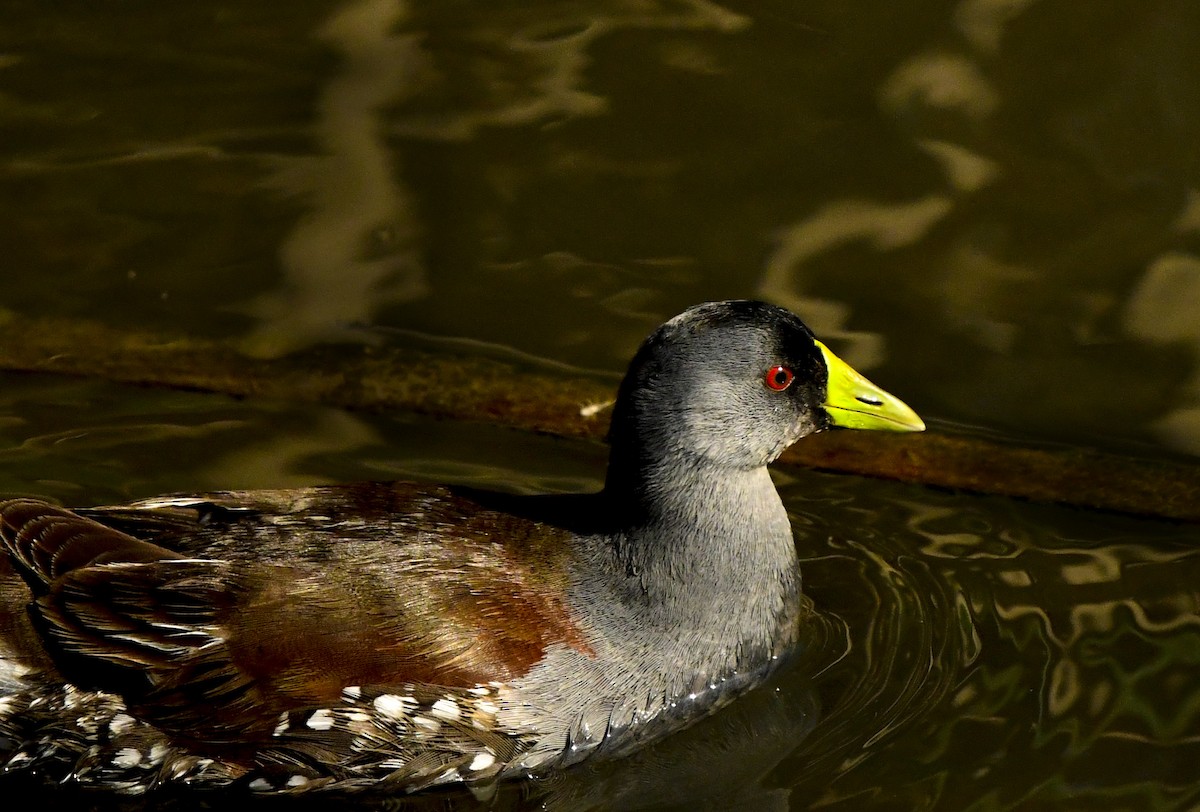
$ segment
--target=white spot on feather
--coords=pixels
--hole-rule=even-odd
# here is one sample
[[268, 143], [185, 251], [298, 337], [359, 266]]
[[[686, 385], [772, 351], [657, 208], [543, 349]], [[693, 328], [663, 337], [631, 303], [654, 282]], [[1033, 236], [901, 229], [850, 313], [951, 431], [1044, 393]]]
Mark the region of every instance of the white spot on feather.
[[330, 709], [319, 709], [312, 714], [308, 719], [306, 724], [310, 729], [318, 731], [326, 731], [332, 729], [335, 721]]
[[448, 698], [444, 698], [436, 701], [431, 708], [431, 714], [436, 717], [445, 721], [458, 721], [461, 717], [461, 713], [457, 704], [453, 699]]
[[114, 766], [125, 769], [133, 768], [139, 764], [141, 760], [141, 752], [135, 748], [126, 747], [119, 749], [112, 759], [111, 762]]
[[119, 713], [112, 718], [109, 723], [108, 728], [110, 734], [115, 736], [123, 733], [130, 729], [134, 724], [135, 720], [132, 716], [123, 713]]
[[393, 694], [382, 694], [374, 699], [373, 706], [378, 713], [389, 718], [400, 720], [406, 718], [410, 710], [416, 706], [416, 702], [412, 697]]
[[485, 751], [476, 755], [468, 767], [471, 771], [478, 771], [485, 770], [494, 765], [496, 760], [494, 755], [490, 752]]

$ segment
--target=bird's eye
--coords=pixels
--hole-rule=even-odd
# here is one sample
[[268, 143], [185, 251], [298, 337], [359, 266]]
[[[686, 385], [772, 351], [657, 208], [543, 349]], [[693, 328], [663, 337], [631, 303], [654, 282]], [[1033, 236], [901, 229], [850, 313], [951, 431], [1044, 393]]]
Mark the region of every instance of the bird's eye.
[[782, 391], [788, 388], [794, 380], [794, 373], [790, 368], [781, 365], [777, 365], [770, 368], [766, 373], [764, 378], [764, 382], [767, 387], [775, 391]]

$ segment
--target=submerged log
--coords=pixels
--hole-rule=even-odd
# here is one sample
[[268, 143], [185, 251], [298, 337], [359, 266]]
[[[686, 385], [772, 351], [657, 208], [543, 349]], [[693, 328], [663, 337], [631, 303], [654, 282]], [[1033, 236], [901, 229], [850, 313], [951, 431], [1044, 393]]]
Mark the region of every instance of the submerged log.
[[[615, 389], [614, 380], [490, 359], [401, 348], [354, 345], [324, 346], [275, 359], [251, 358], [218, 341], [121, 330], [93, 322], [26, 318], [0, 311], [0, 370], [67, 374], [147, 386], [170, 387], [240, 396], [315, 402], [366, 411], [404, 411], [446, 419], [487, 422], [524, 430], [569, 437], [603, 438]], [[1023, 447], [969, 435], [929, 431], [923, 434], [889, 435], [872, 432], [827, 432], [791, 447], [780, 462], [829, 471], [898, 480], [911, 483], [1190, 522], [1200, 521], [1200, 465], [1134, 458], [1085, 450]]]

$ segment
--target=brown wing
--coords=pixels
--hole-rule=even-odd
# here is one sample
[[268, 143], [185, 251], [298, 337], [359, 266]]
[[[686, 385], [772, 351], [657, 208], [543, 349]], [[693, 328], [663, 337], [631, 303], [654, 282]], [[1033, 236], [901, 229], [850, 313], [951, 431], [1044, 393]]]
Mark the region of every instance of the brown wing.
[[[562, 642], [584, 650], [587, 646], [562, 606], [561, 585], [562, 553], [529, 555], [530, 545], [500, 543], [494, 536], [545, 535], [545, 530], [523, 520], [495, 515], [485, 518], [486, 531], [436, 534], [409, 533], [410, 540], [317, 536], [294, 516], [268, 523], [270, 544], [257, 523], [265, 561], [250, 559], [243, 542], [235, 560], [188, 557], [63, 509], [33, 500], [0, 502], [0, 538], [35, 597], [35, 614], [44, 649], [69, 681], [122, 694], [139, 715], [180, 736], [217, 742], [269, 736], [283, 710], [335, 704], [346, 686], [419, 683], [461, 688], [513, 678], [529, 669], [551, 643]], [[464, 505], [447, 505], [445, 492], [425, 499], [425, 519], [434, 505], [437, 521], [463, 518]], [[296, 553], [288, 558], [279, 553], [291, 538]], [[321, 514], [326, 525], [337, 521]]]

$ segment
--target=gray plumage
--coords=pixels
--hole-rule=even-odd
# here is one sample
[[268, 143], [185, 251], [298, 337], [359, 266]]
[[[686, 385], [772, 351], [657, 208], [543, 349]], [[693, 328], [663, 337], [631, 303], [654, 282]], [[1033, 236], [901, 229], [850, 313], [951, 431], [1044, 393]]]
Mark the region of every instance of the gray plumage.
[[800, 615], [800, 577], [789, 521], [765, 466], [797, 439], [828, 427], [826, 358], [806, 327], [788, 311], [758, 302], [722, 302], [693, 307], [652, 333], [633, 360], [614, 409], [609, 470], [603, 492], [588, 496], [520, 497], [427, 486], [389, 484], [182, 496], [73, 512], [30, 499], [0, 503], [0, 534], [10, 558], [0, 573], [0, 756], [10, 772], [35, 769], [51, 778], [138, 794], [163, 784], [240, 785], [263, 792], [377, 788], [405, 789], [539, 772], [598, 754], [617, 755], [701, 717], [765, 678], [795, 643]]

